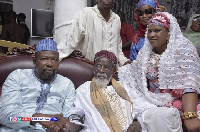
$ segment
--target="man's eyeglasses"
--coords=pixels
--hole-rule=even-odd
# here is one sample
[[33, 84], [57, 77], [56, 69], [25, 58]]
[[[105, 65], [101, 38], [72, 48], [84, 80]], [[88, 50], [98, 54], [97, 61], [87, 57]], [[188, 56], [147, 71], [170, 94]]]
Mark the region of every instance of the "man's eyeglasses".
[[143, 16], [144, 14], [148, 15], [149, 14], [153, 14], [153, 8], [148, 8], [150, 9], [145, 9], [144, 11], [138, 10], [137, 14], [140, 16]]
[[195, 23], [200, 23], [200, 18], [198, 17], [199, 18], [194, 18], [193, 21]]

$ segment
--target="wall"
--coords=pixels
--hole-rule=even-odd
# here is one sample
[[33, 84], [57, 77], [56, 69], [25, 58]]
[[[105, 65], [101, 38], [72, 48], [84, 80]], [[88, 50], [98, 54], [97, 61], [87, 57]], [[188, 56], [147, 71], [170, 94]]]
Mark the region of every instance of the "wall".
[[[49, 0], [51, 1], [51, 5], [48, 5], [48, 0], [13, 0], [13, 10], [17, 12], [15, 13], [20, 13], [22, 12], [26, 14], [26, 22], [30, 30], [31, 30], [31, 8], [40, 9], [45, 9], [50, 8], [50, 10], [53, 10], [54, 8], [54, 0]], [[30, 38], [30, 40], [29, 45], [33, 45], [37, 43], [40, 39], [43, 39], [41, 38]], [[87, 0], [87, 6], [91, 6], [91, 0]]]
[[89, 7], [93, 6], [90, 4], [92, 4], [91, 0], [87, 0], [87, 6]]
[[[26, 14], [26, 21], [27, 25], [31, 31], [31, 8], [40, 9], [46, 9], [47, 7], [47, 0], [13, 0], [13, 10], [17, 12], [15, 13], [20, 13], [22, 12]], [[37, 43], [41, 38], [30, 38], [30, 40], [29, 45], [33, 45]]]

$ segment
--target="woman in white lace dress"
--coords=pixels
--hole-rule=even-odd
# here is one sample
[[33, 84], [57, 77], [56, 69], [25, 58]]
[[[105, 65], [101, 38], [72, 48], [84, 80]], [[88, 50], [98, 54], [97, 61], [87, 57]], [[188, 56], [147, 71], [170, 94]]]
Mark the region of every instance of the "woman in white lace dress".
[[200, 120], [198, 117], [200, 109], [200, 106], [198, 102], [198, 94], [200, 90], [200, 59], [195, 48], [191, 42], [182, 35], [180, 28], [175, 17], [170, 14], [166, 12], [159, 12], [154, 15], [151, 19], [145, 36], [145, 42], [144, 46], [139, 53], [137, 59], [130, 64], [119, 68], [119, 75], [120, 81], [129, 87], [132, 88], [132, 92], [136, 93], [147, 100], [159, 107], [173, 107], [177, 108], [180, 112], [184, 124], [188, 131], [196, 132], [200, 132]]

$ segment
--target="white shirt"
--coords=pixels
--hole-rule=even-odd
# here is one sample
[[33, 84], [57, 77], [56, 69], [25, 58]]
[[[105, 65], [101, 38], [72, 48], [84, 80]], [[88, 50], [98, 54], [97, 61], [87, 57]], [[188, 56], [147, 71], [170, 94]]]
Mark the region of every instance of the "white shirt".
[[65, 39], [58, 44], [58, 48], [60, 55], [60, 59], [62, 59], [69, 56], [74, 50], [78, 50], [82, 52], [83, 56], [84, 56], [91, 61], [94, 61], [94, 57], [96, 53], [102, 50], [107, 50], [112, 52], [117, 56], [120, 66], [122, 66], [127, 60], [122, 51], [122, 44], [120, 34], [121, 24], [120, 19], [118, 15], [111, 11], [110, 10], [111, 15], [109, 20], [107, 23], [106, 21], [100, 13], [96, 5], [93, 7], [87, 7], [83, 9], [78, 18], [76, 18], [72, 25], [70, 30], [69, 33]]
[[[30, 121], [25, 121], [19, 122], [21, 121], [14, 122], [8, 121], [8, 117], [31, 117], [35, 112], [37, 105], [37, 100], [40, 96], [41, 86], [41, 82], [35, 77], [32, 69], [19, 69], [12, 72], [7, 78], [3, 85], [2, 89], [2, 93], [0, 97], [0, 124], [3, 124], [0, 128], [0, 132], [25, 132], [29, 131], [32, 132], [36, 132], [45, 131], [40, 124], [36, 124], [36, 126], [30, 125]], [[50, 83], [51, 87], [50, 89], [50, 93], [47, 94], [47, 98], [45, 103], [43, 107], [40, 111], [40, 113], [47, 114], [56, 114], [63, 113], [64, 117], [68, 117], [71, 113], [74, 107], [73, 103], [75, 98], [75, 89], [72, 81], [67, 78], [57, 74], [56, 78]]]
[[[85, 120], [84, 124], [86, 125], [85, 131], [90, 132], [102, 132], [102, 131], [106, 132], [110, 132], [110, 130], [109, 128], [100, 114], [92, 103], [90, 95], [90, 85], [91, 81], [89, 81], [79, 86], [79, 87], [76, 91], [75, 107], [77, 107], [83, 109], [85, 114]], [[131, 105], [131, 103], [121, 98], [120, 99], [121, 107], [126, 121], [127, 123], [127, 129], [132, 122], [133, 120], [133, 118], [131, 114], [132, 110]], [[106, 88], [110, 91], [108, 92], [115, 92], [114, 88], [111, 86], [110, 86]]]

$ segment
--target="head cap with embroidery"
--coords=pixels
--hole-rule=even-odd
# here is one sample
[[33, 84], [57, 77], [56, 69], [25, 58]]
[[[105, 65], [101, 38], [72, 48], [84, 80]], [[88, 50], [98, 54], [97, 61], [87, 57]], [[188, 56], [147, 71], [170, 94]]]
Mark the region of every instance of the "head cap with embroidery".
[[137, 8], [139, 9], [141, 5], [145, 5], [143, 4], [149, 5], [155, 9], [156, 11], [156, 1], [154, 0], [140, 0], [138, 3], [138, 7]]
[[170, 29], [170, 21], [168, 17], [166, 17], [168, 16], [164, 14], [166, 13], [160, 12], [158, 13], [156, 13], [150, 20], [148, 25], [158, 25], [164, 27], [168, 29]]
[[58, 52], [57, 45], [55, 41], [51, 39], [44, 39], [40, 40], [37, 44], [35, 51], [35, 53], [39, 51], [42, 51], [49, 50]]
[[95, 54], [94, 62], [97, 58], [98, 58], [102, 57], [110, 59], [114, 64], [115, 66], [117, 63], [117, 58], [113, 52], [110, 52], [106, 50], [102, 50], [98, 52]]

